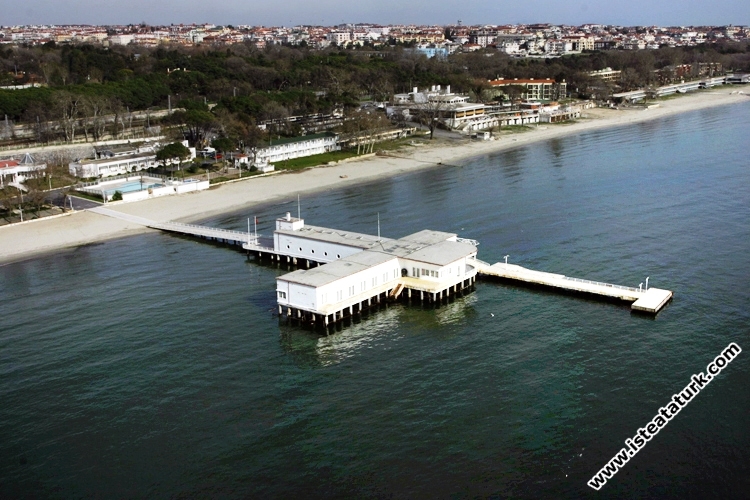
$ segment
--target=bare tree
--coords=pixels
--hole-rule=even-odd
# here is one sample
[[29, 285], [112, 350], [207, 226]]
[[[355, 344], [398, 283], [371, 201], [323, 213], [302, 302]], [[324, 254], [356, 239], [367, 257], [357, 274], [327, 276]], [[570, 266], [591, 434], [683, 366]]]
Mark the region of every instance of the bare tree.
[[77, 123], [80, 116], [80, 111], [81, 97], [70, 92], [62, 91], [55, 94], [55, 98], [52, 108], [52, 112], [57, 121], [66, 141], [69, 142], [74, 142], [77, 128]]
[[430, 132], [430, 140], [432, 140], [434, 135], [434, 130], [442, 123], [444, 123], [444, 117], [447, 106], [445, 102], [439, 99], [433, 99], [416, 105], [416, 114], [417, 118], [421, 124], [427, 126]]

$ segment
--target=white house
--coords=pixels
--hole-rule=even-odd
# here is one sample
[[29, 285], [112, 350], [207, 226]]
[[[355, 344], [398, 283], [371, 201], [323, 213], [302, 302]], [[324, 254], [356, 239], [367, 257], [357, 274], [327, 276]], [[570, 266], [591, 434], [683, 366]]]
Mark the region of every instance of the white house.
[[272, 140], [270, 146], [259, 149], [255, 156], [255, 165], [266, 163], [272, 163], [295, 158], [309, 156], [339, 150], [338, 141], [338, 135], [331, 132], [323, 132], [325, 133], [314, 134], [292, 138], [285, 138]]
[[472, 262], [477, 253], [476, 242], [459, 239], [456, 234], [425, 230], [397, 239], [383, 238], [376, 236], [305, 225], [303, 220], [288, 215], [277, 221], [277, 228], [274, 234], [274, 252], [296, 262], [302, 259], [325, 264], [311, 269], [300, 269], [277, 278], [277, 300], [279, 307], [327, 318], [353, 306], [359, 307], [386, 292], [406, 290], [435, 297], [447, 291], [462, 288], [476, 277], [476, 269]]
[[26, 190], [20, 185], [28, 178], [41, 176], [44, 170], [46, 170], [47, 164], [36, 162], [31, 155], [27, 153], [20, 161], [12, 160], [0, 160], [0, 189], [7, 185], [16, 187], [19, 189]]
[[[125, 174], [159, 166], [156, 157], [156, 152], [159, 148], [159, 143], [140, 145], [130, 145], [118, 148], [108, 148], [97, 151], [97, 158], [91, 159], [80, 159], [69, 163], [69, 172], [73, 175], [80, 178], [107, 177]], [[196, 157], [195, 148], [189, 147], [190, 155], [190, 161]], [[187, 148], [187, 141], [182, 141]]]

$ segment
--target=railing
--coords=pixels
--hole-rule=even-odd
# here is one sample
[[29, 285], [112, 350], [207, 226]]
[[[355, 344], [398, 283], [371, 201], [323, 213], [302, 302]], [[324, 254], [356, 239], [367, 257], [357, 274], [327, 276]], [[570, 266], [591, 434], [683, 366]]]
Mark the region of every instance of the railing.
[[563, 279], [571, 281], [600, 286], [605, 287], [620, 289], [635, 292], [639, 292], [644, 291], [637, 288], [629, 287], [594, 281], [564, 276]]
[[103, 182], [108, 182], [116, 180], [124, 179], [128, 180], [131, 178], [138, 179], [142, 177], [157, 178], [165, 181], [170, 179], [169, 177], [157, 174], [148, 173], [147, 175], [141, 175], [132, 171], [131, 173], [123, 174], [118, 175], [109, 177], [104, 177], [95, 181], [77, 183], [74, 187], [77, 189], [97, 185]]
[[488, 263], [479, 259], [475, 258], [471, 259], [470, 260], [475, 262], [482, 266], [490, 267], [492, 266]]
[[[191, 229], [203, 232], [214, 232], [239, 236], [241, 236], [243, 240], [248, 239], [256, 239], [256, 235], [241, 231], [231, 230], [220, 228], [216, 228], [193, 224], [170, 222], [164, 223], [154, 223], [153, 227], [162, 228], [160, 227], [169, 228], [173, 228], [177, 230], [189, 230]], [[257, 234], [257, 238], [261, 237]]]
[[457, 238], [456, 240], [457, 242], [466, 243], [470, 244], [476, 247], [479, 246], [479, 242], [477, 240], [471, 239], [461, 238]]

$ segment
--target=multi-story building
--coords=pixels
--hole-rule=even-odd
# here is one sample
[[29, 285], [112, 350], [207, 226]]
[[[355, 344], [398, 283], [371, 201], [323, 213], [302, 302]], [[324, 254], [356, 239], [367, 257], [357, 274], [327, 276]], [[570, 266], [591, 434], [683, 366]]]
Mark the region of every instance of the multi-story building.
[[508, 87], [515, 87], [519, 91], [521, 99], [547, 101], [558, 100], [564, 98], [567, 93], [567, 85], [565, 81], [557, 82], [553, 79], [515, 79], [501, 79], [491, 80], [489, 83], [495, 91], [496, 95], [503, 94], [508, 95]]
[[610, 82], [619, 80], [620, 76], [622, 72], [619, 70], [614, 70], [609, 67], [603, 69], [590, 72], [589, 76], [605, 81]]

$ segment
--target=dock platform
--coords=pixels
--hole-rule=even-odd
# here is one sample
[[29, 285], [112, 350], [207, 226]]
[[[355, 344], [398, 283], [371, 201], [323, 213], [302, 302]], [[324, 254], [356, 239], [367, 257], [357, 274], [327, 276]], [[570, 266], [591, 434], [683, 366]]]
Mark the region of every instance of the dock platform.
[[480, 276], [487, 276], [581, 293], [601, 296], [631, 303], [631, 310], [656, 314], [669, 302], [673, 295], [672, 291], [655, 288], [642, 289], [570, 277], [560, 274], [532, 270], [513, 264], [499, 263], [491, 264], [476, 260], [477, 271]]
[[165, 222], [159, 222], [99, 206], [88, 210], [92, 212], [130, 222], [154, 229], [202, 238], [232, 245], [240, 246], [244, 249], [261, 252], [273, 252], [274, 248], [263, 245], [258, 235], [241, 231], [237, 231], [192, 224], [169, 221]]
[[[631, 303], [631, 310], [656, 315], [673, 297], [673, 291], [656, 288], [643, 289], [581, 279], [558, 274], [528, 269], [518, 265], [503, 262], [491, 264], [475, 258], [466, 259], [467, 270], [481, 277], [490, 277], [623, 301]], [[258, 258], [266, 256], [279, 262], [285, 261], [293, 266], [310, 269], [338, 259], [297, 255], [291, 250], [276, 249], [273, 238], [265, 238], [251, 233], [176, 222], [160, 222], [102, 207], [95, 207], [89, 211], [159, 230], [198, 237], [240, 247], [250, 253], [255, 253]], [[473, 274], [466, 280], [462, 280], [448, 287], [404, 275], [387, 286], [380, 286], [366, 297], [351, 297], [337, 306], [331, 316], [335, 319], [344, 316], [342, 311], [348, 310], [350, 314], [372, 304], [373, 298], [377, 304], [381, 299], [396, 298], [405, 290], [409, 298], [416, 292], [421, 300], [436, 301], [472, 285], [476, 278]], [[308, 232], [315, 231], [334, 234], [330, 229], [309, 227]], [[363, 246], [361, 250], [369, 246], [361, 235], [355, 238]], [[320, 313], [327, 319], [329, 315], [327, 309]], [[341, 237], [347, 236], [352, 240], [352, 235], [345, 233]], [[408, 266], [402, 270], [408, 273]], [[372, 241], [385, 242], [381, 239]], [[351, 246], [351, 242], [345, 239], [347, 243]]]

